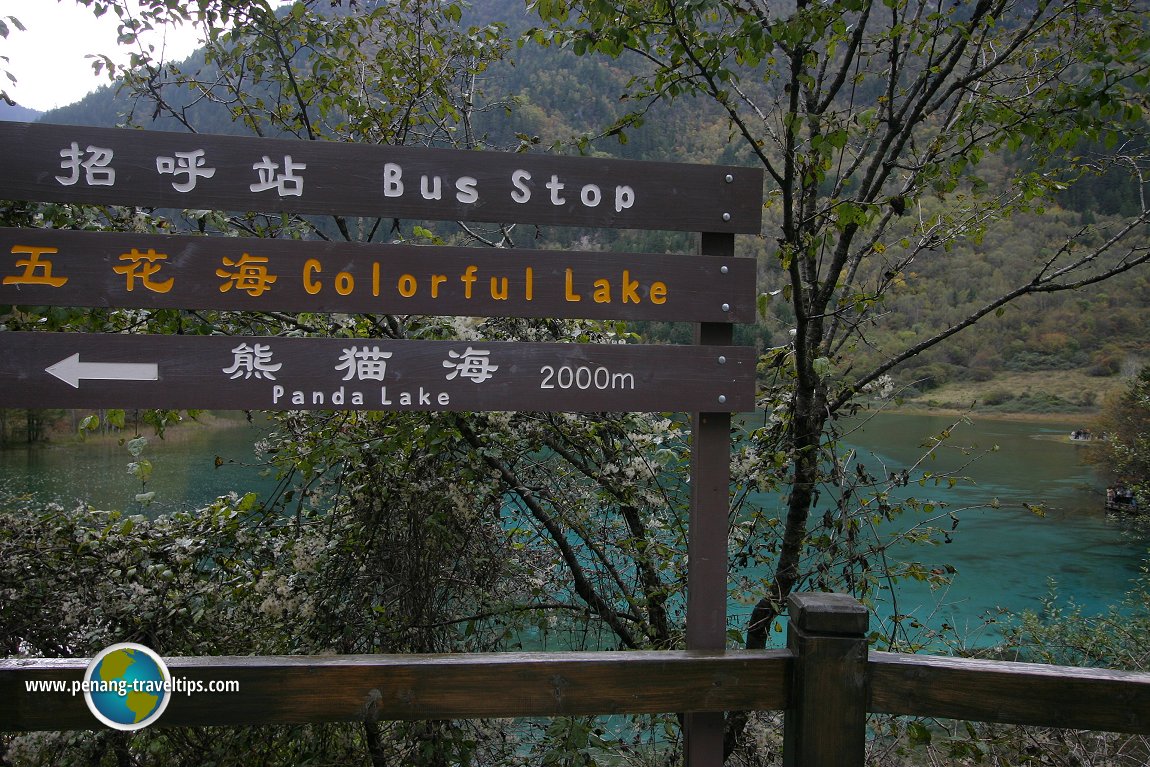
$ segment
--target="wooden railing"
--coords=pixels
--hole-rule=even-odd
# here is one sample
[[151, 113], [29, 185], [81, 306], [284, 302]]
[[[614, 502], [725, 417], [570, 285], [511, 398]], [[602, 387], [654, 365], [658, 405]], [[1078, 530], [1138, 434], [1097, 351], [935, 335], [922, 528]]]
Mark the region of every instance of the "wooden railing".
[[[877, 713], [1150, 734], [1150, 673], [1140, 673], [867, 651], [865, 608], [847, 595], [803, 594], [792, 596], [786, 650], [706, 652], [701, 651], [524, 653], [473, 655], [194, 657], [165, 659], [173, 677], [196, 681], [238, 681], [240, 692], [176, 695], [156, 727], [317, 723], [344, 721], [486, 718], [673, 712], [703, 714], [737, 710], [784, 710], [785, 764], [807, 767], [830, 765], [850, 767], [863, 764], [867, 713]], [[93, 729], [98, 726], [80, 696], [26, 692], [29, 680], [79, 680], [87, 664], [87, 659], [0, 659], [0, 731]], [[721, 763], [721, 751], [713, 750], [706, 762]]]

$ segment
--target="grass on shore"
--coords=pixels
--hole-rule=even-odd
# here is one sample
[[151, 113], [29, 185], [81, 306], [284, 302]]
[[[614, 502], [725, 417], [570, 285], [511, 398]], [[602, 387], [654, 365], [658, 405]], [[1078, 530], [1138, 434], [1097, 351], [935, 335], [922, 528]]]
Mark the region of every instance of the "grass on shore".
[[944, 412], [971, 412], [1008, 417], [1045, 418], [1064, 420], [1068, 417], [1089, 418], [1096, 414], [1109, 395], [1125, 386], [1127, 382], [1122, 376], [1102, 377], [1092, 376], [1081, 370], [1001, 373], [988, 381], [968, 381], [952, 382], [905, 399], [902, 408], [910, 410]]

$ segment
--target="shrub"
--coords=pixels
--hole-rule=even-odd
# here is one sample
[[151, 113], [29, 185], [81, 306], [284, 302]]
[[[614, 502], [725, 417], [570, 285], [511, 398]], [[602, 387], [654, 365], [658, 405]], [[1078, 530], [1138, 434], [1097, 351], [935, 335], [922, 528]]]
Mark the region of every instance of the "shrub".
[[984, 404], [992, 407], [1001, 405], [1015, 398], [1014, 393], [1008, 390], [999, 388], [992, 391], [985, 395], [983, 399]]

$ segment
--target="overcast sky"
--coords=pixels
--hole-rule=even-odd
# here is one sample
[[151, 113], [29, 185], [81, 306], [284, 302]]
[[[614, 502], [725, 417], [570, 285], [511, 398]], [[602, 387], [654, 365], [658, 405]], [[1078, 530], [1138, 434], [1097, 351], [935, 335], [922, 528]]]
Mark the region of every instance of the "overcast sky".
[[[76, 102], [89, 92], [109, 82], [105, 73], [98, 77], [92, 73], [92, 60], [84, 57], [88, 54], [99, 53], [111, 55], [121, 61], [127, 61], [127, 54], [116, 55], [116, 19], [112, 12], [97, 20], [92, 11], [72, 0], [0, 0], [0, 17], [9, 27], [8, 37], [0, 39], [0, 55], [8, 58], [7, 62], [0, 60], [0, 66], [18, 79], [14, 85], [5, 78], [4, 87], [12, 98], [22, 106], [42, 111]], [[169, 30], [165, 39], [158, 36], [151, 40], [158, 50], [166, 44], [165, 59], [181, 61], [198, 47], [197, 30], [190, 25]], [[20, 32], [7, 19], [14, 15], [27, 28]]]

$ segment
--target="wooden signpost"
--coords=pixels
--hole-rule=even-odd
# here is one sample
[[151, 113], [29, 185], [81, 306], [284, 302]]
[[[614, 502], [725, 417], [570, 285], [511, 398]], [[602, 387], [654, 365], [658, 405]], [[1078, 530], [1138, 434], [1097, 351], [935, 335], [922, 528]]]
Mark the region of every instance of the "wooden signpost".
[[[625, 411], [691, 411], [693, 426], [686, 649], [721, 653], [726, 646], [727, 552], [731, 412], [754, 408], [755, 350], [732, 345], [734, 323], [754, 320], [754, 259], [735, 259], [735, 233], [759, 234], [763, 194], [761, 169], [247, 138], [0, 122], [0, 199], [168, 208], [699, 231], [699, 255], [629, 254], [434, 247], [0, 228], [0, 303], [19, 305], [686, 321], [698, 323], [695, 345], [667, 346], [397, 340], [0, 332], [0, 407], [287, 409]], [[688, 765], [722, 764], [723, 714], [695, 713], [686, 717]]]

